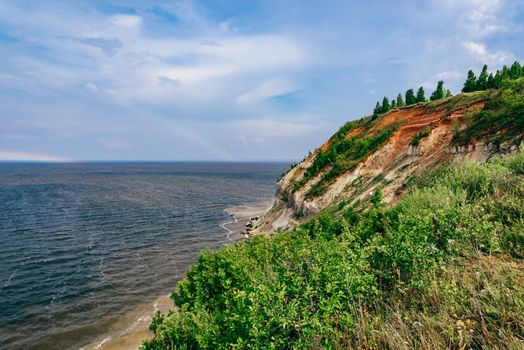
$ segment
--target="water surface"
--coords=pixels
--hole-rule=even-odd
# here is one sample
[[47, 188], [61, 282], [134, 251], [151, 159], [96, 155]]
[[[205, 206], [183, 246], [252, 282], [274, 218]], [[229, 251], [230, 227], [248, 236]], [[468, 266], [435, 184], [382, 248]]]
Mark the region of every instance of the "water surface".
[[282, 163], [136, 163], [22, 164], [0, 163], [0, 349], [75, 349], [91, 342], [105, 332], [113, 323], [138, 305], [170, 292], [200, 251], [206, 247], [215, 248], [233, 239], [219, 224], [229, 220], [224, 208], [269, 199], [273, 194], [276, 177], [289, 165]]

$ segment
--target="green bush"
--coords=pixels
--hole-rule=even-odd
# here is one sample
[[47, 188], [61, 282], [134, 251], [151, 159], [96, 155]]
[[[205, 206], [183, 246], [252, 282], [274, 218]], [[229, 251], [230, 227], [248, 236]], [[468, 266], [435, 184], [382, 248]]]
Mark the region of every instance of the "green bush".
[[[411, 344], [411, 348], [420, 348], [429, 344], [448, 344], [453, 348], [464, 348], [464, 344], [479, 344], [480, 348], [502, 348], [510, 342], [518, 343], [524, 333], [524, 303], [519, 298], [524, 295], [524, 277], [498, 276], [499, 265], [495, 264], [491, 275], [484, 271], [487, 277], [474, 283], [467, 280], [462, 267], [476, 260], [512, 258], [523, 267], [524, 225], [524, 184], [522, 172], [524, 153], [481, 164], [469, 162], [461, 163], [426, 174], [415, 181], [411, 192], [392, 207], [377, 206], [361, 212], [350, 206], [337, 221], [324, 213], [291, 231], [255, 237], [249, 242], [238, 243], [213, 252], [204, 252], [172, 295], [178, 312], [155, 316], [151, 328], [155, 335], [143, 344], [142, 349], [234, 349], [395, 348], [393, 344]], [[454, 328], [454, 321], [464, 324], [466, 316], [473, 333], [465, 335]], [[431, 328], [419, 329], [417, 323]], [[387, 334], [394, 334], [395, 338], [388, 339]], [[436, 299], [446, 305], [434, 304]], [[514, 293], [506, 297], [499, 293]]]

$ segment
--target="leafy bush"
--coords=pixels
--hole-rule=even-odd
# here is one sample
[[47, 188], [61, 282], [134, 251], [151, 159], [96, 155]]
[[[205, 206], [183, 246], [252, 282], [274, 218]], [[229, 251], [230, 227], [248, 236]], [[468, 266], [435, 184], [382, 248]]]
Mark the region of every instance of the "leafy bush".
[[[324, 213], [291, 231], [255, 237], [249, 242], [238, 243], [213, 252], [204, 252], [172, 295], [179, 312], [155, 316], [151, 328], [155, 335], [143, 344], [143, 350], [180, 348], [206, 349], [410, 348], [462, 348], [505, 348], [507, 344], [520, 344], [524, 333], [524, 269], [515, 267], [524, 265], [524, 184], [522, 172], [524, 153], [495, 160], [482, 165], [470, 162], [462, 163], [426, 174], [414, 182], [412, 191], [392, 207], [377, 206], [365, 211], [348, 208], [337, 221]], [[479, 261], [492, 270], [479, 270], [471, 261]], [[506, 276], [500, 271], [513, 271]]]

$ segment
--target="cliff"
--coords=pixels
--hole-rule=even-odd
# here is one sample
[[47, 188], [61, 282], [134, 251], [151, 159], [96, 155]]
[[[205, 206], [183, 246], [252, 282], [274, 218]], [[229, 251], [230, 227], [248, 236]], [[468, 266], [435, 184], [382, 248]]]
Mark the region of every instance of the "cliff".
[[517, 153], [524, 130], [513, 125], [509, 130], [503, 119], [504, 113], [492, 113], [503, 109], [500, 102], [504, 97], [500, 91], [489, 90], [462, 94], [444, 99], [396, 109], [379, 116], [369, 116], [346, 124], [324, 144], [285, 174], [278, 182], [273, 206], [258, 222], [254, 233], [264, 233], [282, 229], [289, 229], [310, 218], [315, 214], [330, 207], [338, 206], [342, 209], [351, 206], [367, 206], [379, 190], [379, 200], [385, 204], [391, 204], [407, 191], [407, 185], [411, 179], [425, 171], [441, 164], [451, 163], [456, 160], [467, 159], [483, 162], [497, 154]]
[[[143, 343], [143, 350], [174, 348], [223, 349], [239, 348], [268, 349], [518, 349], [523, 349], [524, 317], [524, 151], [517, 152], [524, 133], [524, 78], [503, 82], [501, 88], [469, 93], [389, 111], [346, 123], [330, 139], [281, 178], [273, 207], [257, 223], [256, 232], [266, 232], [303, 223], [299, 227], [272, 235], [259, 235], [216, 251], [204, 251], [172, 295], [178, 311], [166, 315], [156, 314], [150, 326], [155, 336]], [[504, 153], [518, 153], [501, 157], [493, 156]]]

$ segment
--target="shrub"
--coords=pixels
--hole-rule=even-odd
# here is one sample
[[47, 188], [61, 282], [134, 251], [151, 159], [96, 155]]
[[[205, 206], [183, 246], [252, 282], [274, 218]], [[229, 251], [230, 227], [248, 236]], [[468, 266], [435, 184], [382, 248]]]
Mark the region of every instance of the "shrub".
[[524, 240], [524, 184], [522, 172], [524, 153], [494, 160], [482, 165], [470, 162], [460, 163], [425, 174], [415, 181], [411, 192], [392, 207], [379, 206], [359, 211], [350, 206], [337, 220], [324, 213], [291, 231], [255, 237], [249, 243], [238, 243], [213, 252], [204, 252], [172, 295], [179, 312], [155, 316], [151, 328], [155, 335], [142, 345], [144, 350], [177, 348], [228, 349], [394, 348], [399, 344], [413, 348], [471, 347], [500, 348], [519, 343], [524, 333], [524, 270], [522, 261], [508, 262], [507, 256], [522, 260]]

